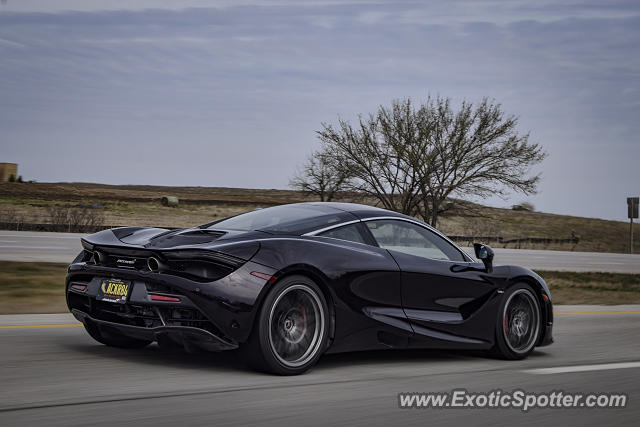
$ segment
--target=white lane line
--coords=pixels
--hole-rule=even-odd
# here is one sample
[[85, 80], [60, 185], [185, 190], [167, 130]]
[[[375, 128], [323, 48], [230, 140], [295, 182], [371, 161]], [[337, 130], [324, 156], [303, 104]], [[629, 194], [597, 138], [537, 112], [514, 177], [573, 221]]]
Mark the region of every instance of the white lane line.
[[621, 363], [600, 364], [590, 365], [582, 365], [546, 368], [541, 368], [526, 370], [522, 371], [531, 374], [553, 374], [579, 372], [594, 371], [633, 368], [640, 368], [640, 362], [623, 362]]

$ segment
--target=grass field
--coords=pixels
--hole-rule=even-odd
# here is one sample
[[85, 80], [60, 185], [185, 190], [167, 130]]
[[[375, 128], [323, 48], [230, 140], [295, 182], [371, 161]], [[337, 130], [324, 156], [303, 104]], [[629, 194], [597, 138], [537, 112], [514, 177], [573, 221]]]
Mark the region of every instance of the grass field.
[[29, 263], [0, 261], [0, 314], [35, 313], [59, 313], [67, 311], [64, 293], [65, 278], [67, 265], [54, 263]]
[[[35, 313], [58, 313], [67, 311], [64, 294], [66, 264], [42, 263], [0, 262], [0, 314]], [[601, 273], [577, 273], [569, 272], [537, 271], [549, 284], [552, 294], [554, 304], [602, 304], [606, 305], [623, 304], [640, 304], [640, 275]]]
[[[50, 223], [47, 207], [54, 205], [65, 206], [99, 205], [96, 209], [104, 215], [107, 226], [137, 225], [142, 226], [185, 227], [197, 225], [258, 208], [287, 203], [316, 200], [296, 191], [281, 190], [204, 187], [118, 186], [81, 183], [0, 183], [0, 222], [18, 218], [21, 222]], [[437, 227], [447, 235], [484, 236], [500, 236], [506, 239], [534, 237], [561, 239], [568, 239], [574, 233], [581, 238], [579, 244], [528, 244], [525, 248], [624, 253], [628, 251], [628, 223], [587, 218], [486, 207], [467, 203], [468, 210], [453, 212], [442, 217]], [[165, 195], [174, 195], [180, 198], [180, 208], [161, 207], [160, 199]], [[636, 229], [635, 240], [640, 242], [640, 225]], [[640, 253], [640, 243], [636, 248], [636, 253]], [[346, 197], [339, 201], [352, 201]]]
[[536, 271], [547, 283], [551, 291], [554, 304], [598, 304], [605, 305], [628, 304], [640, 304], [640, 274], [630, 274], [595, 272], [582, 272]]

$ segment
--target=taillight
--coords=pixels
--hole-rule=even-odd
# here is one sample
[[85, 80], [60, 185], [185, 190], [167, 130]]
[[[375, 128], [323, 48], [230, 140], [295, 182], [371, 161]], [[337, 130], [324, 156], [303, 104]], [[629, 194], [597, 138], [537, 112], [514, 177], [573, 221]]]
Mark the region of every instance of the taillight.
[[181, 302], [180, 298], [176, 297], [154, 294], [150, 294], [151, 300], [153, 301], [174, 302]]

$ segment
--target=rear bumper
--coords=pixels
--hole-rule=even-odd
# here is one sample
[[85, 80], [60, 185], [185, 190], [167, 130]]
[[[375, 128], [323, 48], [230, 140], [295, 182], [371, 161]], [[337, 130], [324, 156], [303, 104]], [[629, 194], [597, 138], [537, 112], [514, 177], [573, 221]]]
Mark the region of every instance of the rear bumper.
[[[273, 269], [249, 261], [232, 273], [218, 280], [210, 282], [197, 282], [182, 277], [132, 269], [105, 267], [82, 262], [71, 264], [68, 271], [66, 291], [68, 308], [77, 317], [89, 318], [88, 322], [101, 322], [104, 327], [117, 327], [124, 334], [152, 340], [170, 333], [174, 336], [187, 335], [191, 340], [199, 330], [206, 341], [212, 336], [220, 339], [224, 348], [236, 348], [238, 343], [245, 342], [251, 331], [256, 310], [264, 292], [268, 290], [269, 281], [251, 274], [254, 270], [268, 275], [276, 273]], [[114, 278], [130, 281], [132, 289], [129, 293], [126, 304], [109, 303], [96, 300], [101, 281], [106, 278]], [[178, 302], [155, 301], [151, 299], [151, 293], [180, 298]], [[81, 290], [75, 289], [70, 285], [81, 285]]]
[[93, 318], [88, 314], [76, 309], [72, 309], [73, 316], [87, 326], [97, 328], [101, 333], [105, 334], [113, 333], [141, 340], [155, 341], [167, 339], [182, 345], [186, 348], [194, 346], [209, 351], [219, 351], [236, 349], [238, 345], [216, 336], [210, 332], [202, 329], [193, 327], [177, 326], [142, 327], [110, 322]]

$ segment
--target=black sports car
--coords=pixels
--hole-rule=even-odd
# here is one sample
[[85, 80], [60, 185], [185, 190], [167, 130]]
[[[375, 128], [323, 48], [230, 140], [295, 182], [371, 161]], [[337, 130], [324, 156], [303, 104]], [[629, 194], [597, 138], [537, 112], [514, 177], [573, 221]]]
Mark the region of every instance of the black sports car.
[[106, 345], [131, 348], [142, 347], [156, 341], [162, 346], [183, 345], [186, 349], [225, 350], [239, 349], [253, 367], [278, 374], [299, 374], [312, 367], [323, 353], [390, 348], [431, 348], [491, 350], [507, 359], [523, 359], [537, 346], [549, 345], [552, 341], [552, 305], [549, 289], [541, 277], [520, 266], [492, 266], [493, 251], [487, 245], [475, 244], [477, 263], [437, 230], [413, 218], [390, 211], [362, 205], [341, 203], [301, 203], [261, 209], [193, 228], [174, 230], [155, 228], [126, 227], [102, 231], [82, 239], [84, 249], [69, 267], [66, 288], [68, 307], [93, 338]]

